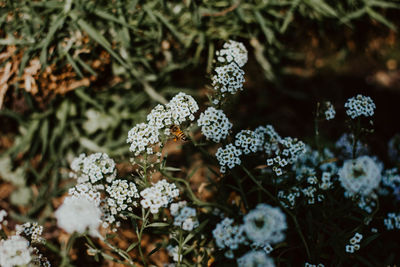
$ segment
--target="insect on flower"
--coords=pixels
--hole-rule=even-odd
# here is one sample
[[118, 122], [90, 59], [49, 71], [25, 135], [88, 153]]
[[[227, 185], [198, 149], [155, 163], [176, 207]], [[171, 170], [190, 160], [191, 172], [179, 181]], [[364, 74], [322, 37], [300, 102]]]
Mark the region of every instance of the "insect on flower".
[[170, 131], [173, 136], [174, 136], [174, 141], [180, 140], [185, 141], [187, 141], [188, 140], [186, 135], [184, 133], [180, 128], [180, 127], [174, 124], [170, 126]]

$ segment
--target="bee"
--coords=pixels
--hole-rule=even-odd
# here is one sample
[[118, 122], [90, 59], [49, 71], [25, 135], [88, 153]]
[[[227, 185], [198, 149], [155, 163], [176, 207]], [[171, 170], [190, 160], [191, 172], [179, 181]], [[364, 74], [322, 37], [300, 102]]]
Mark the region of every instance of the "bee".
[[178, 139], [183, 141], [187, 141], [188, 140], [186, 136], [181, 129], [176, 125], [174, 124], [170, 126], [170, 131], [173, 136], [174, 134], [174, 141], [177, 141]]

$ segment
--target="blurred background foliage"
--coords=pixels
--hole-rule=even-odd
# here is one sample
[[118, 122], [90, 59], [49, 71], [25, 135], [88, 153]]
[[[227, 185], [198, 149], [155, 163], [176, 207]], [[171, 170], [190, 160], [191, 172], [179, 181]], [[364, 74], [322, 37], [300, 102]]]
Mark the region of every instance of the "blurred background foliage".
[[[162, 103], [178, 92], [183, 91], [205, 101], [215, 50], [220, 48], [224, 41], [232, 39], [244, 42], [250, 53], [250, 60], [245, 69], [246, 77], [245, 91], [230, 104], [235, 130], [270, 123], [285, 135], [297, 136], [306, 139], [313, 135], [313, 117], [316, 101], [331, 100], [340, 110], [346, 98], [360, 92], [368, 92], [377, 103], [376, 140], [385, 140], [384, 145], [376, 145], [377, 154], [383, 157], [387, 139], [400, 130], [394, 123], [389, 103], [395, 104], [399, 100], [400, 76], [397, 65], [400, 59], [397, 34], [400, 3], [396, 1], [370, 0], [264, 0], [234, 1], [92, 0], [44, 0], [30, 1], [0, 1], [0, 176], [4, 182], [0, 184], [0, 208], [17, 210], [11, 216], [25, 222], [37, 217], [44, 224], [54, 207], [54, 199], [62, 195], [68, 187], [68, 162], [80, 153], [105, 152], [120, 162], [119, 169], [128, 173], [129, 150], [125, 141], [127, 133], [134, 124], [143, 121], [148, 111], [157, 103]], [[336, 138], [346, 129], [327, 125], [327, 135]], [[338, 120], [344, 121], [344, 116], [338, 115]], [[394, 126], [388, 131], [387, 124]], [[184, 153], [191, 153], [189, 148]]]

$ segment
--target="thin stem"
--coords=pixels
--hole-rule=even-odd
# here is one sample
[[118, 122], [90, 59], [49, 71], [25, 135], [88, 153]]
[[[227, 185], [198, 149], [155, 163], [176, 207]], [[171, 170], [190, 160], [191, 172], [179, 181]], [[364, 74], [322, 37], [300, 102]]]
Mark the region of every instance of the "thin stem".
[[315, 117], [314, 123], [315, 131], [315, 144], [317, 148], [319, 155], [321, 155], [320, 139], [319, 128], [319, 116], [320, 102], [317, 102], [316, 112]]
[[242, 166], [242, 168], [254, 183], [264, 192], [268, 195], [268, 197], [275, 201], [291, 218], [293, 221], [295, 225], [296, 230], [298, 233], [305, 247], [308, 258], [312, 259], [311, 258], [311, 255], [306, 241], [296, 217], [290, 210], [283, 206], [279, 200], [275, 197], [267, 190], [262, 186], [260, 181], [259, 181], [248, 171], [246, 167]]
[[147, 263], [144, 256], [141, 245], [142, 236], [143, 232], [146, 227], [148, 222], [148, 218], [150, 211], [149, 209], [146, 213], [142, 207], [142, 223], [141, 227], [139, 231], [136, 228], [136, 232], [137, 232], [139, 246], [138, 247], [140, 256], [143, 262], [144, 266], [147, 266]]
[[178, 260], [177, 265], [180, 266], [181, 264], [182, 251], [183, 233], [181, 229], [179, 231], [179, 238], [178, 253]]

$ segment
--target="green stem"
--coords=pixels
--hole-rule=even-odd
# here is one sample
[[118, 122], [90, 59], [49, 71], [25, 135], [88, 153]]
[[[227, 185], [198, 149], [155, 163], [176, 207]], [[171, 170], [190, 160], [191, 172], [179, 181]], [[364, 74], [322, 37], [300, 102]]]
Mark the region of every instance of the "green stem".
[[243, 165], [242, 168], [254, 183], [264, 192], [268, 195], [268, 197], [275, 201], [291, 218], [293, 221], [295, 225], [296, 230], [298, 233], [305, 247], [308, 258], [311, 259], [311, 256], [309, 248], [306, 241], [296, 217], [291, 211], [282, 205], [280, 201], [261, 185], [261, 182], [256, 179]]
[[183, 233], [181, 229], [179, 231], [179, 238], [178, 253], [178, 260], [177, 265], [180, 266], [181, 264], [182, 247], [183, 239], [182, 241], [183, 237]]
[[144, 266], [147, 266], [147, 263], [145, 259], [144, 254], [142, 250], [141, 244], [142, 236], [143, 232], [146, 227], [148, 222], [148, 218], [150, 211], [149, 209], [146, 213], [142, 207], [142, 224], [140, 230], [136, 230], [138, 238], [138, 242], [139, 246], [138, 247], [140, 256], [143, 262]]

